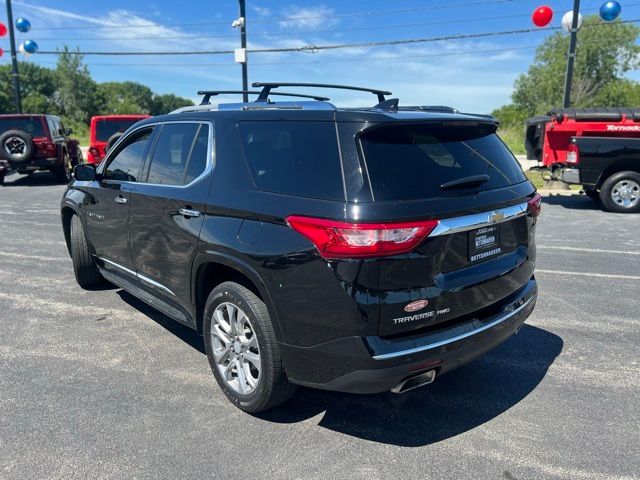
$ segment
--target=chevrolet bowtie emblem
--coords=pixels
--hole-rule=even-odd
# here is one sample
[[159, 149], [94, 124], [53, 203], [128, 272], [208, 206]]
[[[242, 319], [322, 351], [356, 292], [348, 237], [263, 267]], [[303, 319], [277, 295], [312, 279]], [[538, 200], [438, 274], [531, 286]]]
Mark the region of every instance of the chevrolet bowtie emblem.
[[501, 222], [505, 217], [504, 213], [500, 212], [492, 212], [490, 215], [489, 220], [490, 222], [495, 223]]

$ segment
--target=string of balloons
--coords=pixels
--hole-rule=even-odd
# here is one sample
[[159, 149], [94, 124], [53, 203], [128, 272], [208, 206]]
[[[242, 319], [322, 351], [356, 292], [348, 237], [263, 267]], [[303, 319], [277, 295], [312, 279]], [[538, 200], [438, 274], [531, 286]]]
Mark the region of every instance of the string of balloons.
[[[27, 39], [20, 44], [18, 50], [25, 58], [37, 52], [39, 48], [37, 43], [33, 40]], [[15, 28], [22, 33], [26, 33], [30, 31], [31, 27], [31, 23], [26, 18], [20, 17], [15, 20]], [[0, 22], [0, 37], [6, 36], [8, 31], [7, 27], [4, 23]], [[0, 57], [4, 56], [4, 50], [0, 47]]]
[[[614, 0], [604, 2], [599, 10], [599, 15], [602, 20], [608, 22], [616, 20], [621, 14], [622, 8], [619, 2]], [[533, 24], [539, 27], [545, 27], [551, 23], [554, 15], [553, 9], [548, 6], [544, 5], [535, 9], [532, 15], [532, 20]], [[561, 22], [564, 31], [567, 32], [571, 31], [573, 20], [573, 11], [568, 11], [563, 16]], [[583, 18], [579, 12], [578, 14], [577, 29], [581, 27]]]

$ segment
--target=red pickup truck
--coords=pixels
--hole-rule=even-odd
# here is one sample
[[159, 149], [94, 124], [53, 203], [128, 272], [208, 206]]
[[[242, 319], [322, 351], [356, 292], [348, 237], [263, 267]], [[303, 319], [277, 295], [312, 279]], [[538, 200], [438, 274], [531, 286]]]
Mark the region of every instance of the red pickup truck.
[[595, 200], [600, 200], [607, 210], [622, 213], [640, 212], [640, 108], [574, 108], [552, 110], [547, 115], [531, 118], [526, 121], [525, 143], [528, 159], [539, 161], [539, 168], [549, 170], [552, 179], [582, 186], [586, 195]]
[[102, 160], [109, 149], [128, 128], [137, 122], [141, 120], [149, 117], [149, 115], [104, 115], [102, 116], [95, 116], [91, 118], [90, 125], [90, 145], [87, 157], [87, 163], [97, 164]]

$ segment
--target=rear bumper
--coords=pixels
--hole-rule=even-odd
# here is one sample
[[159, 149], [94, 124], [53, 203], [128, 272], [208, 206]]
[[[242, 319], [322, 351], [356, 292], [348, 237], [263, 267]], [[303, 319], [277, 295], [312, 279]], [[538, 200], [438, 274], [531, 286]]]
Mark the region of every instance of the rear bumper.
[[580, 173], [579, 169], [569, 168], [565, 168], [560, 171], [560, 179], [564, 182], [570, 184], [580, 184]]
[[454, 369], [474, 359], [497, 346], [513, 335], [533, 311], [537, 297], [537, 283], [532, 277], [527, 284], [513, 295], [501, 302], [497, 312], [485, 318], [474, 318], [461, 325], [420, 335], [395, 339], [385, 339], [376, 336], [343, 338], [312, 347], [296, 347], [280, 344], [283, 361], [290, 380], [294, 383], [317, 388], [354, 393], [377, 393], [389, 390], [405, 378], [429, 370], [436, 370], [438, 376]]
[[26, 161], [20, 162], [14, 162], [8, 161], [9, 165], [14, 169], [18, 170], [31, 170], [46, 169], [51, 168], [62, 163], [62, 159], [58, 157], [47, 157], [45, 158], [33, 158]]

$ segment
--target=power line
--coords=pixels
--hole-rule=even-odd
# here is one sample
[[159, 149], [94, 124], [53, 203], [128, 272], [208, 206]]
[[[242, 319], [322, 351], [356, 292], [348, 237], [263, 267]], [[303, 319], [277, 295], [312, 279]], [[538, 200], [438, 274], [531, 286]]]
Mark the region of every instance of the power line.
[[[304, 20], [334, 18], [341, 18], [355, 16], [365, 16], [386, 15], [398, 13], [411, 13], [428, 10], [438, 10], [467, 7], [481, 5], [494, 4], [511, 3], [515, 0], [478, 0], [472, 1], [447, 4], [395, 9], [344, 12], [321, 15], [289, 16], [274, 17], [266, 19], [256, 18], [252, 23], [262, 23], [293, 22], [299, 20]], [[124, 25], [112, 24], [105, 20], [104, 28], [119, 29], [131, 29], [157, 27], [190, 26], [217, 25], [228, 25], [230, 21], [176, 23], [170, 24], [156, 24], [152, 22], [147, 24], [135, 25]], [[101, 27], [99, 25], [76, 27], [71, 26], [67, 27], [48, 27], [32, 28], [32, 31], [57, 30], [94, 30]]]
[[[388, 61], [409, 59], [429, 58], [447, 56], [454, 56], [475, 55], [481, 53], [498, 53], [505, 52], [505, 48], [495, 48], [493, 49], [482, 49], [458, 51], [449, 51], [444, 54], [402, 55], [379, 57], [364, 57], [334, 60], [320, 60], [304, 62], [297, 61], [283, 62], [253, 62], [253, 65], [310, 65], [361, 62]], [[235, 67], [234, 63], [224, 62], [216, 63], [170, 63], [172, 64], [163, 63], [89, 63], [88, 66], [145, 67], [153, 66], [154, 67], [179, 68], [188, 67], [194, 68], [215, 66], [216, 67]], [[519, 50], [534, 49], [538, 47], [537, 45], [527, 45], [529, 46], [514, 47], [506, 49], [506, 51]], [[42, 65], [56, 65], [56, 62], [38, 62]]]
[[[320, 51], [353, 48], [362, 48], [436, 42], [445, 41], [515, 35], [528, 33], [560, 30], [563, 27], [548, 27], [544, 28], [532, 28], [465, 34], [457, 34], [434, 37], [381, 41], [359, 42], [341, 44], [319, 45], [308, 45], [301, 47], [247, 49], [248, 53], [270, 53], [303, 52], [316, 53]], [[193, 51], [158, 51], [154, 52], [108, 51], [69, 51], [70, 54], [104, 56], [160, 56], [183, 55], [216, 55], [233, 53], [233, 50], [197, 50]], [[632, 19], [608, 24], [584, 25], [583, 28], [600, 27], [605, 27], [617, 24], [637, 23], [640, 19]], [[59, 55], [61, 51], [41, 51], [38, 55]]]

